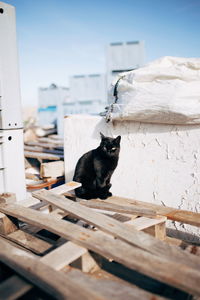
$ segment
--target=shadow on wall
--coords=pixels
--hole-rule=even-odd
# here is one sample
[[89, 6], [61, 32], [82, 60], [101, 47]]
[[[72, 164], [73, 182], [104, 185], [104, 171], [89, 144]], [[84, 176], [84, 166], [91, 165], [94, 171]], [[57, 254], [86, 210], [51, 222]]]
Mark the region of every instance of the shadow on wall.
[[167, 236], [174, 238], [177, 238], [187, 242], [190, 242], [199, 246], [200, 246], [200, 237], [198, 235], [192, 234], [188, 232], [175, 229], [169, 228], [167, 228]]
[[109, 122], [107, 123], [105, 119], [101, 118], [99, 122], [94, 128], [92, 136], [92, 138], [97, 139], [99, 139], [99, 133], [101, 132], [106, 135], [112, 137], [119, 134], [119, 127], [120, 129], [120, 135], [135, 134], [141, 133], [144, 134], [167, 133], [186, 132], [198, 130], [200, 129], [200, 125], [190, 125], [166, 124], [148, 123], [129, 121], [116, 121]]
[[166, 124], [148, 123], [129, 121], [116, 121], [115, 119], [115, 121], [107, 123], [106, 124], [111, 127], [112, 126], [114, 130], [120, 126], [122, 130], [120, 133], [125, 135], [128, 133], [136, 133], [140, 132], [145, 134], [158, 133], [162, 133], [169, 132], [171, 133], [179, 131], [180, 132], [191, 131], [200, 129], [200, 125], [190, 125]]

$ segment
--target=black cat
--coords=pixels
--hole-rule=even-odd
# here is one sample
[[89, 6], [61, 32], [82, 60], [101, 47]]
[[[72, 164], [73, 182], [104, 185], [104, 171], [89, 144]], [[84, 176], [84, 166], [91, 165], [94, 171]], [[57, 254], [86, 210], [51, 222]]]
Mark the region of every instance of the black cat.
[[110, 196], [112, 196], [112, 193], [108, 191], [111, 187], [110, 179], [118, 163], [120, 149], [120, 145], [121, 135], [116, 138], [105, 137], [101, 132], [101, 142], [99, 147], [84, 154], [78, 161], [76, 166], [74, 175], [73, 179], [74, 181], [82, 183], [82, 187], [75, 189], [75, 193], [77, 197], [85, 199], [89, 199], [96, 198], [105, 199]]

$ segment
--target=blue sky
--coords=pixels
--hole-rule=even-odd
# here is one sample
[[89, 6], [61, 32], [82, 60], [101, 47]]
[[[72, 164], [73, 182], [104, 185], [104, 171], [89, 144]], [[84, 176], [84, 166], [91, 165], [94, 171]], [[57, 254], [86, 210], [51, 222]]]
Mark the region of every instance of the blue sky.
[[69, 75], [95, 73], [104, 72], [106, 67], [105, 54], [106, 45], [112, 42], [123, 42], [137, 40], [145, 40], [146, 63], [163, 56], [200, 57], [200, 0], [126, 0], [122, 1], [116, 0], [87, 1], [73, 0], [5, 0], [3, 1], [16, 7], [17, 25], [17, 32], [19, 55], [22, 105], [37, 105], [37, 87], [42, 86], [48, 86], [53, 82], [59, 85], [67, 86]]

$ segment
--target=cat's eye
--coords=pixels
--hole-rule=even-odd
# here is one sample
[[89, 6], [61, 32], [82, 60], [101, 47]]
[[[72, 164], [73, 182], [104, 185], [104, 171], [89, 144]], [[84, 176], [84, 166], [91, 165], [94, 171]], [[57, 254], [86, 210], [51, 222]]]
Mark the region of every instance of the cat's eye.
[[114, 146], [112, 149], [111, 147], [111, 151], [115, 151], [116, 149]]

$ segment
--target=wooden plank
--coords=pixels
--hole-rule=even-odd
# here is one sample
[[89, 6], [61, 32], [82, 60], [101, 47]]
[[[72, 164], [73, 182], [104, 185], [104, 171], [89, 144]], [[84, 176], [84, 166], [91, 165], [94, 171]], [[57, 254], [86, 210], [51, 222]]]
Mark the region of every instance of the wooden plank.
[[57, 140], [46, 137], [45, 138], [41, 137], [42, 138], [38, 138], [38, 140], [39, 142], [52, 144], [58, 146], [56, 145], [60, 146], [63, 146], [64, 142], [63, 144], [63, 140]]
[[[181, 262], [181, 260], [171, 261], [165, 258], [154, 255], [136, 247], [134, 247], [118, 239], [112, 239], [102, 234], [97, 235], [92, 231], [78, 226], [78, 225], [62, 220], [58, 220], [52, 216], [42, 214], [29, 208], [25, 208], [15, 204], [4, 204], [0, 206], [0, 211], [18, 218], [26, 222], [28, 222], [36, 226], [44, 228], [67, 239], [72, 241], [79, 245], [106, 257], [114, 260], [132, 269], [158, 280], [181, 289], [185, 291], [196, 295], [200, 295], [200, 287], [198, 283], [200, 282], [199, 262], [196, 257], [190, 254], [185, 255], [185, 259], [187, 265]], [[194, 264], [194, 257], [197, 264], [192, 268], [188, 266], [187, 256], [193, 258], [189, 263]], [[142, 234], [143, 238], [148, 239], [149, 236], [141, 232], [137, 231], [137, 233]], [[154, 239], [155, 243], [159, 240]], [[50, 273], [47, 278], [51, 277]], [[163, 244], [170, 246], [164, 243]]]
[[48, 250], [53, 247], [53, 245], [39, 238], [32, 235], [21, 230], [18, 230], [14, 232], [7, 235], [6, 238], [32, 251], [37, 254], [41, 254], [40, 255], [44, 253]]
[[58, 195], [62, 195], [77, 188], [81, 186], [81, 183], [75, 182], [76, 181], [73, 181], [66, 183], [52, 189], [52, 191], [53, 193]]
[[50, 135], [48, 134], [52, 134], [56, 133], [56, 128], [46, 128], [36, 127], [35, 130], [36, 135], [39, 137], [44, 137]]
[[184, 242], [183, 241], [179, 239], [166, 236], [165, 240], [164, 241], [173, 245], [181, 247]]
[[56, 271], [52, 268], [43, 263], [32, 255], [26, 253], [26, 252], [16, 248], [5, 242], [0, 240], [0, 260], [11, 268], [34, 284], [56, 299], [92, 299], [106, 299], [97, 295], [94, 291], [86, 289], [78, 280], [71, 279], [69, 275], [60, 273]]
[[35, 205], [41, 202], [37, 199], [31, 196], [30, 196], [26, 199], [18, 202], [18, 204], [20, 204], [22, 206], [26, 207], [30, 207]]
[[52, 134], [47, 137], [50, 138], [52, 141], [52, 139], [55, 140], [60, 141], [60, 143], [63, 143], [63, 138], [57, 134]]
[[73, 262], [72, 265], [78, 261], [80, 261], [80, 269], [83, 271], [81, 272], [88, 273], [92, 273], [100, 269], [99, 265], [97, 263], [90, 253], [87, 251], [86, 253], [81, 256], [78, 260]]
[[117, 220], [124, 223], [129, 221], [133, 220], [131, 215], [115, 213], [111, 215], [109, 214], [105, 214], [115, 219], [116, 220]]
[[40, 181], [40, 178], [38, 174], [28, 173], [26, 170], [25, 175], [26, 179], [28, 179], [36, 181]]
[[139, 216], [144, 216], [155, 217], [156, 215], [156, 211], [151, 209], [138, 207], [137, 205], [133, 205], [130, 207], [126, 207], [122, 205], [118, 205], [110, 203], [108, 203], [104, 201], [97, 200], [93, 200], [87, 201], [88, 200], [83, 200], [79, 203], [81, 204], [88, 207], [97, 209], [101, 209], [109, 211], [112, 211], [120, 213], [135, 214]]
[[18, 224], [14, 222], [13, 221], [13, 220], [4, 214], [2, 213], [0, 213], [0, 233], [5, 235], [13, 232], [17, 230], [18, 230]]
[[38, 199], [46, 201], [71, 214], [95, 226], [103, 231], [112, 235], [140, 248], [164, 258], [167, 258], [171, 260], [176, 262], [177, 260], [195, 268], [200, 267], [200, 262], [196, 258], [191, 255], [187, 257], [183, 251], [177, 247], [173, 247], [153, 238], [143, 232], [140, 232], [133, 227], [129, 228], [126, 224], [124, 224], [105, 215], [100, 214], [94, 211], [89, 208], [85, 207], [78, 203], [72, 201], [62, 196], [55, 195], [53, 192], [44, 190], [35, 192], [32, 195]]
[[[18, 230], [18, 221], [15, 219], [9, 217], [1, 213], [0, 214], [0, 234], [4, 234], [5, 235], [15, 231]], [[0, 196], [0, 204], [7, 203], [15, 203], [16, 201], [16, 195], [13, 193], [1, 193]]]
[[154, 226], [144, 229], [144, 232], [150, 234], [156, 238], [157, 238], [164, 241], [166, 238], [166, 228], [165, 223], [160, 223], [162, 224], [158, 224]]
[[61, 246], [57, 248], [51, 252], [47, 254], [43, 257], [41, 259], [42, 262], [48, 265], [49, 265], [56, 270], [60, 270], [61, 269], [72, 262], [77, 259], [84, 254], [87, 253], [87, 249], [86, 249], [75, 244], [69, 241], [70, 242], [67, 242]]
[[165, 298], [151, 293], [139, 288], [133, 284], [128, 283], [111, 274], [101, 270], [97, 275], [92, 276], [81, 272], [80, 270], [72, 268], [67, 268], [62, 271], [67, 272], [73, 278], [77, 278], [81, 277], [82, 278], [84, 277], [87, 282], [87, 284], [91, 289], [95, 289], [98, 292], [104, 295], [108, 298], [114, 300], [114, 299], [123, 300], [121, 299], [128, 300], [163, 300], [167, 298]]
[[28, 151], [24, 151], [24, 154], [26, 158], [34, 158], [44, 160], [42, 159], [51, 160], [57, 160], [64, 159], [64, 156], [63, 155], [59, 155], [44, 153], [34, 152]]
[[[114, 214], [112, 217], [119, 220], [119, 221], [123, 222], [127, 225], [135, 226], [133, 227], [138, 230], [142, 230], [147, 233], [148, 233], [161, 240], [164, 240], [166, 237], [166, 222], [167, 218], [163, 216], [157, 216], [153, 219], [151, 218], [141, 217], [131, 220], [129, 217], [126, 221], [127, 217], [123, 215], [120, 215], [119, 214], [119, 218], [116, 218]], [[124, 221], [123, 219], [124, 216]]]
[[64, 175], [64, 162], [62, 161], [52, 161], [54, 162], [42, 163], [40, 166], [40, 176], [43, 177], [52, 177], [54, 178], [59, 177]]
[[57, 144], [59, 145], [50, 143], [39, 142], [29, 141], [30, 142], [26, 142], [25, 144], [31, 146], [37, 146], [49, 149], [56, 149], [63, 150], [63, 145], [61, 144]]
[[166, 236], [166, 224], [164, 221], [163, 223], [157, 224], [155, 226], [155, 237], [161, 240], [165, 240]]
[[144, 202], [136, 200], [121, 197], [113, 196], [104, 201], [107, 203], [110, 203], [123, 205], [131, 207], [133, 205], [138, 205], [139, 207], [151, 209], [156, 211], [158, 215], [162, 215], [167, 217], [168, 219], [189, 224], [191, 225], [200, 227], [200, 213], [193, 212], [185, 210], [172, 208], [172, 207], [163, 206], [151, 203]]
[[[125, 297], [126, 300], [142, 299], [153, 300], [151, 299], [158, 300], [164, 300], [165, 298], [156, 295], [145, 291], [131, 284], [131, 285], [119, 279], [114, 276], [113, 275], [111, 279], [106, 276], [106, 279], [97, 279], [82, 273], [81, 271], [70, 268], [71, 269], [65, 269], [62, 275], [66, 281], [66, 285], [68, 285], [68, 278], [72, 283], [77, 290], [82, 289], [86, 290], [85, 293], [89, 292], [89, 297], [92, 291], [94, 291], [92, 296], [88, 298], [89, 299], [93, 299], [95, 300], [99, 299], [116, 300], [120, 300]], [[14, 286], [9, 288], [11, 292], [9, 295], [10, 299], [3, 297], [2, 300], [11, 300], [16, 299], [17, 293], [23, 294], [23, 289], [25, 293], [33, 287], [31, 285], [22, 279], [19, 280], [17, 276], [11, 276], [14, 278], [13, 283], [16, 287], [17, 288], [13, 290]], [[21, 286], [17, 285], [14, 284], [20, 281], [21, 281]], [[85, 296], [80, 298], [74, 298], [77, 299], [87, 299]], [[22, 256], [27, 255], [21, 251], [20, 254]], [[75, 295], [78, 297], [80, 294], [75, 292]], [[74, 299], [69, 296], [68, 295], [67, 299]], [[15, 270], [18, 271], [18, 265], [17, 268], [15, 266]], [[39, 260], [40, 263], [43, 258]], [[6, 292], [9, 293], [8, 289]], [[27, 276], [28, 280], [30, 278]], [[61, 299], [66, 299], [65, 297]], [[1, 300], [1, 293], [0, 298]]]
[[16, 197], [15, 193], [1, 193], [0, 196], [0, 204], [3, 203], [11, 203], [16, 202]]
[[161, 223], [165, 222], [167, 218], [166, 217], [158, 216], [156, 218], [152, 219], [144, 217], [140, 217], [133, 220], [128, 221], [124, 222], [129, 225], [132, 225], [136, 228], [134, 229], [140, 230], [144, 230], [144, 229]]
[[37, 152], [55, 154], [59, 155], [63, 155], [63, 151], [62, 150], [48, 149], [44, 149], [43, 147], [33, 146], [29, 146], [25, 145], [24, 148], [25, 151]]
[[0, 300], [13, 300], [17, 299], [22, 296], [32, 288], [31, 284], [30, 284], [23, 279], [16, 275], [14, 275], [9, 278], [1, 283], [0, 284]]
[[[66, 269], [68, 268], [62, 269], [66, 265], [71, 263], [78, 258], [78, 255], [74, 255], [75, 252], [79, 251], [79, 254], [82, 254], [83, 262], [82, 260], [83, 267], [82, 271], [85, 272], [92, 271], [90, 263], [88, 266], [88, 257], [84, 257], [89, 253], [86, 249], [78, 246], [71, 242], [68, 242], [56, 249], [40, 259], [43, 262], [57, 270], [63, 269], [64, 273], [69, 272], [69, 275], [75, 278], [80, 278], [84, 277], [87, 282], [87, 285], [92, 289], [94, 289], [100, 293], [102, 293], [108, 298], [121, 300], [123, 295], [126, 300], [131, 299], [129, 300], [138, 299], [161, 300], [166, 299], [145, 291], [139, 288], [132, 284], [131, 285], [126, 282], [119, 279], [119, 278], [112, 275], [108, 275], [114, 278], [113, 280], [109, 278], [107, 273], [106, 276], [106, 280], [99, 278], [95, 279], [95, 278], [91, 279], [91, 276], [88, 276], [79, 271], [72, 268]], [[70, 245], [70, 252], [68, 246]], [[83, 250], [85, 251], [83, 254]], [[82, 249], [82, 251], [79, 250]], [[71, 255], [68, 254], [71, 253]]]

